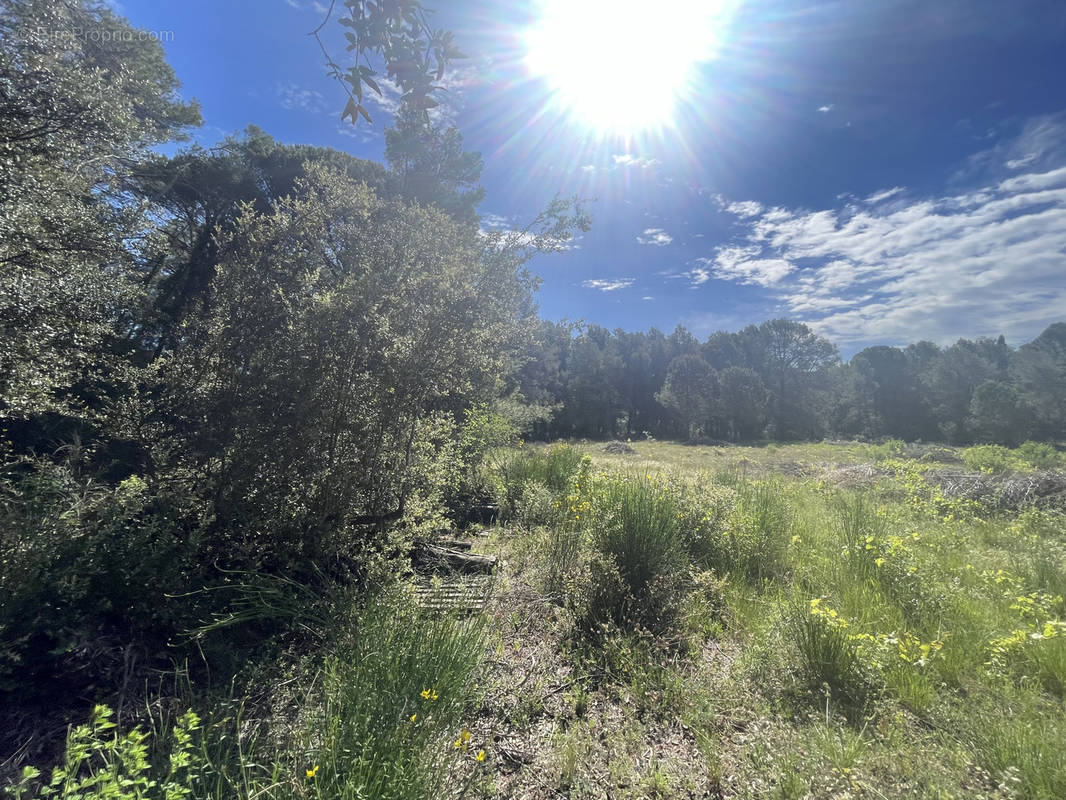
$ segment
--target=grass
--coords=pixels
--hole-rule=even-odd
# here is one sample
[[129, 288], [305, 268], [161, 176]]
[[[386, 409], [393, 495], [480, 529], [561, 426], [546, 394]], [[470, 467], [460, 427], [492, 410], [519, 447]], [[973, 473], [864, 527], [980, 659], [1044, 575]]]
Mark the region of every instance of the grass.
[[[433, 796], [456, 785], [468, 786], [484, 771], [484, 742], [473, 736], [462, 720], [473, 699], [474, 681], [485, 647], [484, 618], [421, 612], [404, 592], [391, 591], [371, 597], [347, 619], [337, 618], [339, 633], [321, 664], [294, 676], [290, 708], [281, 716], [259, 707], [256, 714], [239, 699], [216, 705], [202, 718], [194, 713], [183, 714], [175, 724], [159, 724], [153, 735], [139, 728], [118, 733], [107, 709], [100, 706], [89, 724], [71, 730], [65, 763], [46, 774], [29, 767], [11, 793], [18, 797], [63, 796], [87, 800], [161, 798], [332, 798], [350, 800], [372, 797], [408, 800]], [[276, 701], [287, 695], [275, 691]]]
[[[316, 618], [325, 650], [254, 704], [237, 699], [202, 711], [197, 725], [160, 725], [153, 735], [128, 742], [112, 729], [79, 733], [80, 777], [103, 769], [123, 792], [142, 779], [158, 782], [135, 797], [393, 798], [710, 797], [737, 798], [1060, 798], [1066, 795], [1066, 623], [1066, 516], [1052, 509], [1001, 510], [945, 495], [927, 476], [941, 457], [958, 469], [958, 451], [897, 443], [720, 448], [637, 441], [634, 455], [606, 454], [593, 444], [500, 453], [498, 481], [520, 512], [476, 542], [478, 549], [501, 555], [502, 573], [487, 613], [462, 617], [420, 613], [404, 591], [391, 590], [341, 614]], [[1042, 448], [977, 454], [1018, 465], [1051, 457]]]
[[[553, 644], [544, 669], [597, 675], [582, 695], [583, 725], [607, 719], [629, 733], [592, 739], [574, 734], [552, 740], [569, 755], [580, 740], [582, 766], [569, 759], [565, 785], [537, 785], [533, 766], [490, 796], [613, 796], [834, 797], [1063, 797], [1061, 741], [1066, 737], [1061, 681], [1065, 637], [1060, 636], [1062, 582], [1066, 576], [1063, 515], [1053, 510], [1004, 511], [952, 498], [925, 476], [939, 469], [961, 470], [960, 461], [1009, 463], [1014, 473], [1048, 467], [1045, 448], [963, 453], [947, 447], [834, 443], [756, 447], [697, 447], [654, 441], [633, 443], [636, 454], [608, 454], [592, 443], [573, 447], [591, 458], [586, 492], [559, 496], [584, 501], [579, 521], [570, 513], [568, 560], [597, 563], [628, 591], [595, 595], [605, 608], [616, 603], [624, 619], [638, 594], [664, 601], [650, 586], [662, 575], [676, 575], [673, 624], [659, 628], [617, 626], [616, 632], [587, 641], [577, 607], [553, 619], [552, 629], [534, 635]], [[545, 719], [570, 719], [574, 711], [545, 702], [539, 722], [501, 716], [495, 724], [534, 736]], [[581, 572], [569, 590], [588, 592], [597, 587], [595, 568]], [[501, 530], [495, 544], [504, 555], [515, 543]], [[596, 772], [597, 762], [626, 765]]]

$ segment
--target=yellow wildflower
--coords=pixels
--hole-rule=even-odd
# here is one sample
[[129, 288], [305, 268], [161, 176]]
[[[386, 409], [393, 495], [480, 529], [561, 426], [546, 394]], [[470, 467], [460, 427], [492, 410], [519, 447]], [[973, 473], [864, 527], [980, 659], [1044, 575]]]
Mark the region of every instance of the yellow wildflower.
[[417, 713], [413, 713], [415, 714], [410, 715], [409, 721], [412, 723], [416, 722], [417, 717]]
[[306, 770], [306, 778], [311, 779], [315, 778], [319, 769], [319, 765], [315, 765], [313, 768]]
[[479, 750], [475, 756], [475, 760], [479, 762], [484, 762], [486, 755], [484, 750]]

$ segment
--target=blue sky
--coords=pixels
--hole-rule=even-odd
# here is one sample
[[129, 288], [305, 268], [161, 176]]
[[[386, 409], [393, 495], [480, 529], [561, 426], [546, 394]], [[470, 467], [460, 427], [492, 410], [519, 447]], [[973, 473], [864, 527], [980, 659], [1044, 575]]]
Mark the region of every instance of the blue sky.
[[[674, 115], [655, 128], [634, 135], [597, 134], [555, 101], [543, 78], [531, 75], [524, 59], [524, 34], [536, 20], [537, 4], [486, 0], [437, 1], [436, 25], [453, 30], [470, 57], [451, 70], [443, 115], [460, 126], [468, 148], [484, 154], [485, 225], [512, 228], [524, 226], [558, 192], [592, 198], [593, 229], [565, 252], [535, 259], [531, 267], [544, 280], [539, 295], [542, 315], [635, 330], [684, 324], [700, 336], [782, 315], [803, 320], [838, 343], [846, 356], [869, 344], [902, 344], [922, 338], [938, 341], [1002, 333], [1015, 345], [1066, 317], [1066, 5], [1062, 0], [747, 0], [725, 0], [713, 54], [693, 71]], [[323, 19], [323, 0], [122, 0], [113, 4], [137, 26], [165, 33], [167, 55], [183, 84], [183, 94], [201, 101], [205, 124], [196, 139], [205, 145], [254, 123], [282, 141], [327, 145], [380, 161], [394, 93], [371, 105], [375, 125], [340, 123], [343, 91], [325, 75], [322, 57], [308, 33]]]

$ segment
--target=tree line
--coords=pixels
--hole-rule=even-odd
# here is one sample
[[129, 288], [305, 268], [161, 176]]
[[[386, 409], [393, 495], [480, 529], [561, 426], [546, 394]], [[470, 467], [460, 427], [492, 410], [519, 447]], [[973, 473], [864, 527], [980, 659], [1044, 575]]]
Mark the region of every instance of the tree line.
[[702, 342], [680, 325], [669, 336], [655, 329], [644, 333], [539, 321], [534, 343], [512, 380], [512, 389], [541, 412], [531, 429], [538, 438], [577, 437], [599, 438], [644, 436], [737, 441], [814, 439], [829, 436], [1017, 445], [1026, 440], [1063, 441], [1066, 437], [1066, 323], [1054, 323], [1032, 341], [1014, 349], [1000, 338], [961, 339], [946, 348], [924, 340], [905, 347], [874, 346], [862, 350], [844, 364], [835, 345], [800, 322], [780, 318], [734, 332], [714, 332]]

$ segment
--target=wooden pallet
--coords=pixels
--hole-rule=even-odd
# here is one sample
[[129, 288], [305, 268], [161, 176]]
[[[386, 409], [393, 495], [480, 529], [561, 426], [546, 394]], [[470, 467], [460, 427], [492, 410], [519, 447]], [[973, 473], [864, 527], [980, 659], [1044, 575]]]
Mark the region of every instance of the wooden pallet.
[[455, 575], [446, 577], [425, 578], [421, 581], [416, 590], [419, 605], [423, 608], [436, 611], [462, 611], [473, 613], [484, 611], [491, 593], [492, 579], [487, 575]]

